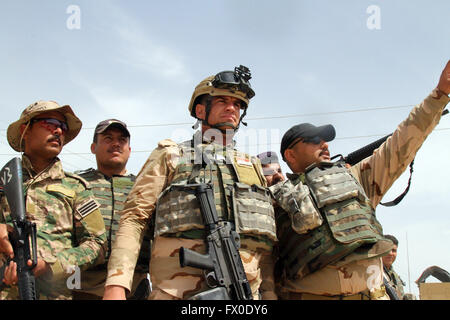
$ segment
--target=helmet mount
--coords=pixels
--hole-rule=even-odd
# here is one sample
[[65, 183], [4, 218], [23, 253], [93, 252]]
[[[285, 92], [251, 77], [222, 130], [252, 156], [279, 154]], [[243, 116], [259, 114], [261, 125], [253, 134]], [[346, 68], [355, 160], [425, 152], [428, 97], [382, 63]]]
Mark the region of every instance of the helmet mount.
[[[249, 68], [242, 65], [238, 67], [235, 67], [234, 71], [223, 71], [213, 76], [208, 77], [202, 81], [196, 86], [189, 105], [189, 109], [191, 116], [199, 120], [193, 127], [194, 129], [198, 127], [199, 121], [208, 126], [219, 129], [224, 125], [227, 125], [232, 127], [234, 131], [238, 130], [241, 122], [245, 125], [248, 125], [242, 121], [246, 114], [249, 101], [255, 94], [249, 82], [251, 75]], [[205, 119], [199, 119], [196, 114], [196, 106], [206, 94], [211, 97], [218, 96], [229, 96], [237, 98], [242, 101], [243, 105], [242, 109], [244, 110], [236, 127], [232, 124], [228, 123], [220, 123], [213, 125], [209, 124], [208, 120], [211, 108], [211, 99], [206, 99], [205, 105], [206, 109]]]

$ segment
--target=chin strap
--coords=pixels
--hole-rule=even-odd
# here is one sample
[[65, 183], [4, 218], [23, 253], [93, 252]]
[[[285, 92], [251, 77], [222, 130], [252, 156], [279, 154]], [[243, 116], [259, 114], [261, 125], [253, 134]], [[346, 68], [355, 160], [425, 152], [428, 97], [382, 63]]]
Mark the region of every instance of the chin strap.
[[242, 120], [245, 116], [247, 111], [247, 106], [244, 110], [244, 111], [240, 117], [238, 124], [236, 127], [231, 123], [227, 122], [219, 123], [213, 125], [208, 122], [209, 117], [211, 108], [211, 102], [209, 99], [206, 103], [206, 107], [205, 109], [206, 113], [205, 116], [205, 120], [201, 119], [197, 119], [196, 123], [192, 126], [193, 130], [198, 128], [200, 123], [201, 123], [210, 127], [218, 130], [224, 133], [226, 132], [226, 129], [220, 129], [225, 125], [231, 127], [234, 132], [237, 132], [239, 128], [241, 123], [245, 126], [247, 126], [247, 123]]

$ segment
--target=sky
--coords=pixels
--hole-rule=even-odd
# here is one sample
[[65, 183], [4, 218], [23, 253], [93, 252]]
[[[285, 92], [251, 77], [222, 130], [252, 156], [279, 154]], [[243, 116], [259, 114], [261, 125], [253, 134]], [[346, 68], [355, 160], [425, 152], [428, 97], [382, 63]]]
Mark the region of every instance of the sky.
[[[132, 153], [127, 168], [136, 175], [159, 141], [168, 138], [180, 142], [192, 136], [194, 119], [189, 116], [188, 106], [194, 87], [206, 77], [242, 64], [250, 68], [252, 75], [251, 83], [256, 93], [250, 103], [246, 118], [248, 126], [242, 126], [236, 136], [238, 148], [253, 155], [269, 150], [279, 152], [281, 137], [292, 125], [304, 122], [320, 125], [332, 123], [337, 131], [336, 139], [330, 143], [330, 153], [345, 155], [393, 131], [415, 105], [421, 102], [437, 84], [442, 70], [450, 57], [450, 26], [448, 20], [450, 2], [446, 0], [370, 1], [236, 0], [208, 1], [204, 0], [130, 1], [110, 0], [82, 1], [44, 0], [38, 1], [0, 0], [1, 69], [0, 74], [0, 164], [20, 155], [10, 148], [6, 139], [7, 126], [18, 119], [23, 109], [37, 100], [51, 100], [70, 105], [84, 124], [77, 138], [65, 146], [60, 156], [65, 170], [72, 171], [96, 167], [95, 157], [89, 152], [96, 123], [109, 118], [116, 118], [126, 122], [130, 129]], [[394, 267], [406, 283], [406, 291], [419, 295], [418, 287], [414, 282], [426, 268], [435, 265], [450, 271], [449, 241], [450, 237], [449, 160], [450, 116], [443, 117], [416, 155], [411, 190], [399, 205], [390, 208], [378, 207], [377, 214], [386, 234], [394, 234], [400, 240], [397, 260]], [[409, 173], [408, 169], [390, 189], [383, 201], [392, 200], [406, 188]], [[440, 282], [431, 277], [426, 282]], [[283, 172], [290, 172], [284, 163]]]

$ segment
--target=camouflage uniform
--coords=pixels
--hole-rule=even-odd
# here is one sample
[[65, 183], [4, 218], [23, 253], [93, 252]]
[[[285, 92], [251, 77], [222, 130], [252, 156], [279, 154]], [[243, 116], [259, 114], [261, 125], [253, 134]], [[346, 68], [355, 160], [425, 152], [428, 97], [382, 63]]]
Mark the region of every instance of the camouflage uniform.
[[[107, 273], [107, 263], [119, 224], [120, 214], [124, 206], [127, 197], [134, 184], [136, 177], [132, 174], [120, 176], [116, 175], [109, 177], [97, 170], [92, 168], [74, 173], [88, 181], [97, 200], [100, 204], [100, 209], [105, 223], [108, 247], [105, 263], [97, 266], [82, 273], [81, 278], [81, 289], [76, 291], [73, 298], [77, 299], [80, 292], [80, 298], [84, 299], [89, 297], [99, 299], [103, 297], [104, 286]], [[137, 286], [142, 279], [146, 278], [148, 272], [150, 255], [150, 237], [148, 229], [147, 229], [141, 249], [135, 271], [133, 282], [133, 289]]]
[[[178, 252], [181, 246], [205, 254], [204, 226], [199, 217], [198, 207], [194, 210], [186, 198], [169, 191], [169, 186], [186, 180], [182, 177], [189, 169], [190, 160], [186, 161], [183, 155], [184, 146], [189, 145], [190, 141], [178, 145], [170, 140], [162, 140], [152, 153], [139, 174], [134, 187], [130, 193], [122, 215], [111, 257], [109, 258], [107, 285], [118, 285], [130, 290], [132, 275], [142, 236], [142, 231], [151, 218], [154, 218], [155, 228], [155, 237], [153, 241], [150, 268], [153, 290], [149, 299], [186, 299], [207, 288], [202, 270], [189, 267], [180, 267]], [[275, 226], [271, 202], [262, 202], [273, 215], [266, 215], [267, 229], [274, 228], [264, 234], [245, 229], [245, 221], [239, 229], [241, 237], [241, 249], [239, 250], [247, 277], [251, 287], [254, 298], [259, 298], [260, 292], [263, 299], [275, 298], [273, 276], [273, 263], [271, 254], [275, 236]], [[217, 171], [215, 171], [213, 180], [218, 214], [222, 215], [230, 208], [226, 204], [222, 206], [217, 204], [229, 200], [230, 195], [220, 192], [220, 183], [216, 178]], [[259, 160], [253, 157], [247, 169], [258, 174], [258, 181], [252, 181], [260, 185], [265, 182]], [[220, 175], [222, 179], [232, 183], [239, 181], [232, 167], [223, 165], [218, 170], [228, 172]], [[215, 145], [219, 149], [225, 149], [220, 145], [204, 141], [198, 148]], [[178, 213], [170, 215], [166, 205]], [[204, 173], [208, 176], [210, 171], [207, 167]], [[163, 203], [168, 195], [171, 201]], [[223, 156], [217, 150], [216, 157]], [[200, 142], [202, 139], [199, 131], [194, 137], [200, 135]]]
[[[37, 230], [37, 257], [43, 260], [52, 268], [50, 272], [36, 279], [36, 291], [40, 299], [71, 299], [72, 296], [66, 282], [77, 266], [81, 271], [104, 261], [104, 256], [106, 248], [106, 234], [98, 203], [94, 200], [92, 192], [85, 180], [75, 175], [63, 171], [60, 160], [56, 159], [54, 163], [41, 173], [36, 175], [28, 158], [24, 154], [22, 162], [24, 186], [26, 190], [26, 209], [28, 219], [36, 224]], [[5, 197], [1, 197], [0, 223], [11, 224], [8, 205]], [[2, 291], [1, 299], [18, 299], [18, 293], [16, 285]]]
[[397, 295], [399, 299], [403, 299], [404, 293], [404, 288], [405, 284], [398, 274], [397, 274], [392, 266], [389, 269], [385, 267], [383, 267], [384, 271], [384, 276], [391, 287], [393, 287], [396, 291]]
[[[277, 233], [280, 243], [279, 253], [295, 237], [305, 237], [303, 256], [297, 256], [296, 261], [307, 260], [295, 275], [287, 276], [287, 268], [283, 265], [277, 273], [280, 278], [277, 285], [280, 297], [287, 299], [320, 299], [328, 297], [356, 299], [383, 299], [387, 297], [382, 287], [383, 265], [380, 257], [388, 252], [393, 244], [389, 241], [383, 240], [381, 226], [377, 223], [374, 210], [386, 192], [411, 162], [425, 139], [438, 123], [443, 109], [450, 99], [446, 96], [438, 97], [436, 90], [420, 104], [413, 109], [407, 119], [401, 123], [391, 137], [370, 156], [347, 170], [362, 188], [355, 196], [359, 199], [359, 219], [366, 219], [371, 237], [364, 245], [350, 241], [338, 241], [339, 235], [328, 214], [315, 214], [315, 204], [296, 199], [301, 209], [300, 214], [290, 215], [281, 208], [277, 210]], [[280, 202], [281, 189], [285, 186], [285, 191], [300, 196], [300, 192], [309, 193], [309, 189], [305, 184], [305, 174], [289, 175], [289, 180], [271, 188]], [[328, 251], [312, 256], [314, 250], [320, 246], [324, 238], [319, 236], [315, 240], [310, 237], [319, 227], [334, 243]], [[341, 214], [345, 211], [343, 207], [335, 207], [331, 213]], [[360, 220], [346, 222], [348, 226], [354, 227]], [[344, 255], [339, 255], [339, 245], [347, 250]], [[293, 203], [285, 203], [281, 199], [280, 206], [287, 208]], [[322, 266], [320, 262], [325, 256], [330, 262]], [[298, 189], [293, 193], [293, 187]], [[368, 215], [368, 208], [372, 213]]]

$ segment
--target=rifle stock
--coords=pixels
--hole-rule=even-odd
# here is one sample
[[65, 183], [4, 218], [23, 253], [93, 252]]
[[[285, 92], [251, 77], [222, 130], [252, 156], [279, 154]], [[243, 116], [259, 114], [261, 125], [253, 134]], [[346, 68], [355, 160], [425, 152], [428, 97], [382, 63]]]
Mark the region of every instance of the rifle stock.
[[[14, 229], [13, 233], [9, 236], [14, 252], [14, 260], [17, 264], [17, 268], [19, 295], [21, 300], [36, 300], [35, 279], [32, 270], [35, 266], [37, 262], [36, 233], [36, 225], [26, 220], [24, 195], [23, 191], [22, 170], [21, 159], [16, 157], [9, 161], [2, 169], [0, 173], [0, 179], [3, 186], [3, 190], [8, 202], [10, 209], [10, 213]], [[27, 261], [32, 259], [32, 265], [28, 266]]]

